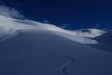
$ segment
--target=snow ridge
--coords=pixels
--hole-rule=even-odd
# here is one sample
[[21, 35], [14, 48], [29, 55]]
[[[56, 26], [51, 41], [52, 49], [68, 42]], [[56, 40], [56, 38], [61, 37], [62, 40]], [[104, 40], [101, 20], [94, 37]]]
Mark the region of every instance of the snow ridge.
[[105, 33], [106, 32], [101, 30], [95, 29], [88, 29], [88, 32], [84, 32], [80, 30], [78, 31], [74, 31], [63, 29], [59, 27], [58, 27], [55, 25], [51, 24], [41, 23], [36, 21], [24, 19], [25, 20], [21, 20], [12, 18], [8, 18], [4, 16], [0, 15], [0, 38], [1, 40], [5, 40], [13, 38], [18, 36], [18, 34], [19, 36], [18, 31], [23, 31], [36, 30], [49, 31], [53, 34], [60, 36], [61, 36], [70, 40], [85, 44], [95, 44], [99, 43], [95, 40], [91, 39], [92, 38], [99, 36]]

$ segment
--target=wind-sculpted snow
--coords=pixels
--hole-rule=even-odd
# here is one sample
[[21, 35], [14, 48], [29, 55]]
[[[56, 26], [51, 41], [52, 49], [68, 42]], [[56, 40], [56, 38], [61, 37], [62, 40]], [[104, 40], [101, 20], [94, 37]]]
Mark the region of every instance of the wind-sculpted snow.
[[[18, 32], [16, 31], [20, 31], [24, 32], [22, 31], [36, 30], [40, 30], [49, 31], [53, 34], [60, 36], [61, 36], [70, 40], [80, 42], [78, 43], [89, 44], [96, 44], [99, 43], [95, 40], [89, 38], [93, 37], [96, 37], [101, 35], [105, 33], [104, 31], [96, 29], [88, 29], [88, 32], [83, 32], [82, 30], [80, 31], [74, 31], [66, 30], [56, 26], [57, 25], [42, 23], [35, 21], [26, 19], [23, 15], [19, 13], [16, 9], [7, 7], [8, 6], [0, 6], [0, 40], [4, 41], [5, 40], [13, 38], [17, 36], [18, 36]], [[16, 18], [21, 18], [19, 19], [18, 19]], [[22, 18], [24, 19], [20, 19]]]
[[106, 34], [106, 31], [98, 29], [91, 28], [89, 29], [83, 29], [74, 31], [75, 34], [79, 36], [91, 38], [93, 38], [103, 35], [105, 32]]
[[94, 38], [94, 40], [98, 41], [100, 43], [98, 44], [90, 44], [88, 45], [92, 47], [95, 48], [109, 52], [111, 52], [112, 54], [112, 31], [108, 31], [108, 32], [100, 36]]
[[72, 31], [63, 29], [51, 24], [47, 24], [34, 21], [25, 19], [24, 20], [20, 20], [11, 18], [8, 18], [4, 16], [0, 16], [0, 37], [3, 41], [3, 39], [8, 39], [12, 38], [16, 36], [18, 36], [18, 32], [16, 31], [24, 31], [33, 30], [37, 30], [52, 31], [50, 32], [56, 35], [61, 36], [70, 40], [80, 42], [78, 43], [89, 44], [94, 44], [99, 43], [95, 40], [91, 39], [91, 37], [96, 37], [101, 35], [105, 33], [106, 32], [96, 29], [90, 29], [89, 32], [76, 31]]

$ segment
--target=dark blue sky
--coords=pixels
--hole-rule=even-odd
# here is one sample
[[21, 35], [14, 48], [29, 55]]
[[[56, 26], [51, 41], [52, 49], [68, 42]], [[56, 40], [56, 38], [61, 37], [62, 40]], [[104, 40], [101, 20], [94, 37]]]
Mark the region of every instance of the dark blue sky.
[[90, 27], [94, 27], [95, 25], [99, 25], [100, 28], [112, 28], [112, 1], [104, 0], [1, 0], [0, 2], [1, 2], [0, 4], [5, 5], [16, 8], [20, 12], [26, 17], [30, 19], [36, 20], [37, 21], [44, 22], [44, 20], [48, 20], [49, 23], [55, 24], [59, 26], [67, 25], [67, 29], [71, 28], [72, 29], [86, 28]]

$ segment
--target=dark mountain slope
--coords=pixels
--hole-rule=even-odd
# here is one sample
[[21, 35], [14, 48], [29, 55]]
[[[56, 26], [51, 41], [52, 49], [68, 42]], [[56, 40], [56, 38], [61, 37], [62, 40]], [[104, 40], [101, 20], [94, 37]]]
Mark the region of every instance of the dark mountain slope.
[[[10, 39], [0, 43], [0, 75], [65, 75], [66, 74], [71, 75], [111, 75], [112, 73], [112, 55], [108, 53], [92, 48], [86, 46], [82, 44], [72, 41], [69, 40], [54, 34], [49, 31], [40, 30], [37, 30], [33, 31], [27, 31], [23, 33], [22, 34], [22, 35], [12, 39]], [[72, 62], [73, 61], [75, 62]], [[62, 67], [63, 66], [65, 67]], [[65, 71], [67, 72], [64, 72]]]

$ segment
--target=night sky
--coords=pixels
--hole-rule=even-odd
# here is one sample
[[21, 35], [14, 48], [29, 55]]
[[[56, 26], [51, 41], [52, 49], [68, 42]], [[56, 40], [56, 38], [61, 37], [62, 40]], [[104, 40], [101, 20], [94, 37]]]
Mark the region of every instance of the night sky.
[[99, 28], [112, 28], [112, 1], [104, 0], [0, 0], [0, 4], [15, 8], [16, 9], [22, 14], [29, 19], [35, 20], [40, 22], [44, 22], [48, 21], [48, 23], [55, 24], [58, 26], [65, 26], [66, 29], [72, 29], [89, 28], [94, 27], [98, 25], [99, 25]]

